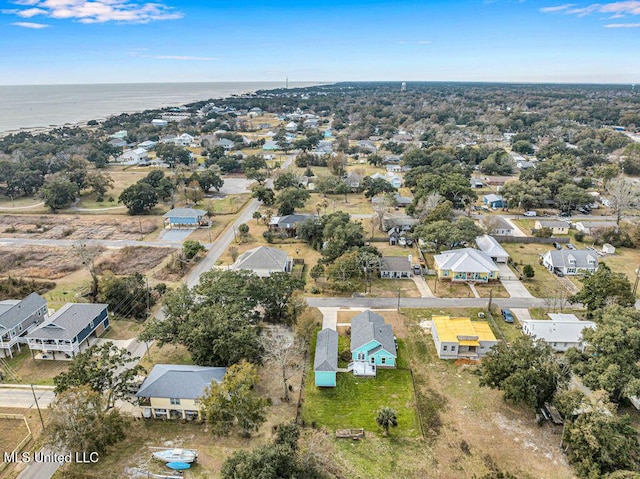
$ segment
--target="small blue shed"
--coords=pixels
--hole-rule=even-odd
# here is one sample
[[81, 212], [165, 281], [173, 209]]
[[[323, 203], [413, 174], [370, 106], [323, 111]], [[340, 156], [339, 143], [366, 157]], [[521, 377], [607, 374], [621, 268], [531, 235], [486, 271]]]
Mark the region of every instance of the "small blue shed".
[[317, 336], [316, 347], [314, 362], [315, 384], [318, 387], [336, 387], [336, 378], [338, 358], [338, 332], [332, 329], [326, 328], [319, 332]]
[[494, 194], [488, 194], [483, 197], [483, 203], [492, 208], [500, 208], [504, 206], [503, 200], [502, 196]]

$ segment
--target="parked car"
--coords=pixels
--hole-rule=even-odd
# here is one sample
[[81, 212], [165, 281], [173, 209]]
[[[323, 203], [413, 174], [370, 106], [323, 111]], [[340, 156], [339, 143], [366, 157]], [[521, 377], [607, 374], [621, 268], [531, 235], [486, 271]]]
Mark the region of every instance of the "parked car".
[[558, 277], [564, 277], [564, 273], [560, 270], [559, 269], [555, 269], [554, 272]]
[[418, 264], [414, 264], [413, 267], [413, 271], [414, 275], [420, 275], [422, 274], [422, 270], [420, 265]]
[[556, 242], [553, 242], [553, 246], [558, 250], [562, 250], [562, 245]]
[[398, 244], [401, 246], [406, 246], [407, 244], [407, 242], [406, 237], [402, 236], [401, 236], [398, 241]]
[[537, 216], [537, 212], [535, 211], [525, 211], [524, 214], [524, 216], [531, 217], [535, 217]]
[[508, 309], [502, 309], [501, 312], [505, 322], [508, 323], [512, 323], [514, 322], [514, 318], [512, 312]]
[[586, 215], [590, 214], [591, 211], [585, 208], [578, 208], [578, 211], [583, 214]]
[[571, 250], [576, 250], [576, 248], [573, 244], [569, 243], [565, 245], [567, 246], [566, 247]]
[[571, 212], [567, 211], [564, 211], [562, 212], [557, 216], [562, 217], [571, 217]]

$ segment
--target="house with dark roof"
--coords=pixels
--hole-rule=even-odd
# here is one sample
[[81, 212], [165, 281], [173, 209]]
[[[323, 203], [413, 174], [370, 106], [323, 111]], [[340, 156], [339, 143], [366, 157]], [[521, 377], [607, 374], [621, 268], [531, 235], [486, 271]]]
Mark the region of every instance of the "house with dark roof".
[[32, 293], [21, 300], [8, 300], [0, 301], [0, 357], [13, 357], [14, 350], [20, 351], [20, 343], [24, 341], [24, 336], [31, 331], [47, 317], [47, 304], [46, 300], [36, 293]]
[[290, 272], [292, 268], [292, 259], [288, 256], [287, 252], [279, 249], [264, 246], [260, 246], [249, 250], [239, 255], [236, 261], [231, 268], [234, 270], [248, 270], [253, 272], [260, 277], [267, 277], [276, 272]]
[[268, 226], [269, 230], [283, 237], [292, 237], [296, 236], [296, 229], [298, 225], [309, 219], [317, 219], [317, 216], [305, 214], [290, 214], [292, 215], [277, 216], [273, 216], [270, 221]]
[[411, 278], [412, 274], [412, 267], [409, 258], [405, 256], [400, 257], [390, 256], [383, 256], [381, 261], [380, 270], [380, 277], [384, 279], [394, 279]]
[[109, 318], [107, 310], [107, 304], [68, 303], [49, 317], [40, 325], [26, 335], [27, 343], [35, 359], [60, 360], [71, 360], [79, 353], [89, 348], [95, 341], [109, 326]]
[[136, 394], [139, 400], [143, 417], [150, 418], [175, 419], [197, 419], [200, 415], [199, 398], [203, 396], [206, 390], [213, 382], [220, 383], [226, 374], [226, 367], [209, 367], [189, 365], [156, 364], [142, 384]]
[[598, 266], [598, 260], [596, 252], [591, 250], [566, 250], [550, 250], [542, 256], [542, 264], [551, 272], [564, 275], [579, 275], [587, 273], [594, 273]]
[[391, 325], [386, 324], [382, 316], [367, 310], [351, 318], [351, 345], [352, 361], [348, 366], [348, 371], [353, 371], [354, 375], [369, 376], [376, 376], [376, 368], [395, 368], [396, 364], [397, 352], [396, 342]]
[[207, 213], [207, 211], [198, 209], [188, 208], [174, 208], [163, 215], [165, 227], [170, 228], [197, 228], [202, 224]]
[[329, 328], [323, 328], [317, 335], [314, 364], [315, 385], [319, 387], [336, 387], [336, 374], [338, 370], [338, 332]]

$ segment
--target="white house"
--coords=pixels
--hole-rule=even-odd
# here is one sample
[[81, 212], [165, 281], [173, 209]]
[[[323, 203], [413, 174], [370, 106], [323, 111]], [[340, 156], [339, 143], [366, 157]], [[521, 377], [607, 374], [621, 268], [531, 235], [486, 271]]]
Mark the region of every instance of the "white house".
[[509, 255], [502, 247], [495, 238], [489, 235], [485, 235], [483, 236], [478, 236], [476, 239], [476, 243], [479, 249], [489, 256], [494, 262], [499, 263], [507, 263]]
[[186, 147], [191, 145], [194, 141], [194, 137], [186, 133], [184, 133], [175, 138], [174, 142], [176, 145]]
[[577, 275], [587, 273], [594, 273], [597, 268], [598, 264], [597, 254], [593, 251], [587, 250], [551, 250], [544, 254], [542, 259], [542, 263], [550, 272], [557, 273], [559, 272], [565, 275]]
[[263, 246], [248, 250], [240, 255], [232, 267], [233, 270], [246, 270], [253, 271], [258, 277], [267, 277], [276, 272], [290, 272], [292, 269], [293, 258], [288, 257], [287, 252], [279, 249]]
[[582, 321], [572, 314], [561, 314], [547, 313], [551, 320], [521, 320], [522, 328], [523, 333], [534, 338], [539, 339], [547, 343], [557, 351], [562, 352], [574, 347], [584, 351], [584, 344], [582, 340], [582, 334], [584, 329], [588, 328], [595, 329], [596, 323], [589, 321]]
[[618, 225], [612, 221], [582, 221], [575, 223], [576, 230], [584, 233], [589, 235], [597, 230], [612, 229], [618, 229]]
[[498, 236], [514, 236], [514, 227], [508, 222], [504, 219], [500, 217], [496, 216], [487, 216], [482, 219], [483, 225], [487, 230], [490, 234]]
[[551, 229], [553, 235], [564, 234], [569, 234], [569, 224], [566, 222], [558, 220], [536, 220], [534, 226], [535, 230], [546, 228]]
[[487, 254], [482, 251], [471, 248], [445, 251], [438, 255], [434, 255], [434, 265], [437, 271], [438, 278], [442, 280], [449, 280], [453, 282], [486, 282], [499, 280], [499, 269], [491, 258]]
[[161, 119], [153, 119], [151, 122], [152, 126], [157, 127], [164, 127], [168, 125], [168, 124], [167, 120]]
[[147, 159], [148, 157], [148, 151], [144, 148], [139, 148], [127, 150], [120, 156], [119, 160], [123, 163], [136, 164]]

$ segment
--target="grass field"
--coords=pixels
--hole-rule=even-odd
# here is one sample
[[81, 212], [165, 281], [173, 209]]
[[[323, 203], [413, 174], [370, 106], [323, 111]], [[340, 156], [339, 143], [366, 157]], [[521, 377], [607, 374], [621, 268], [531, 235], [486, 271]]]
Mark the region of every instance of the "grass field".
[[[401, 369], [378, 369], [376, 378], [359, 378], [350, 373], [338, 373], [336, 388], [315, 388], [313, 369], [310, 365], [307, 375], [302, 417], [306, 424], [315, 423], [316, 427], [325, 427], [330, 433], [337, 429], [356, 428], [364, 428], [367, 433], [381, 432], [381, 428], [375, 423], [376, 413], [382, 407], [391, 407], [397, 411], [398, 426], [389, 433], [395, 437], [417, 437], [421, 436], [419, 423], [415, 408], [415, 399], [410, 371]], [[406, 353], [401, 344], [398, 358]]]
[[18, 377], [18, 381], [8, 380], [6, 382], [15, 382], [24, 384], [45, 385], [53, 385], [53, 378], [63, 372], [67, 371], [70, 361], [62, 361], [38, 360], [32, 359], [31, 353], [28, 347], [23, 347], [21, 352], [11, 358], [4, 359]]
[[540, 255], [548, 251], [553, 246], [541, 244], [530, 244], [504, 243], [502, 246], [509, 254], [511, 258], [519, 267], [522, 271], [522, 265], [530, 264], [534, 268], [535, 276], [523, 283], [530, 293], [537, 297], [553, 297], [559, 291], [567, 290], [555, 275], [551, 274], [548, 270], [539, 263]]

